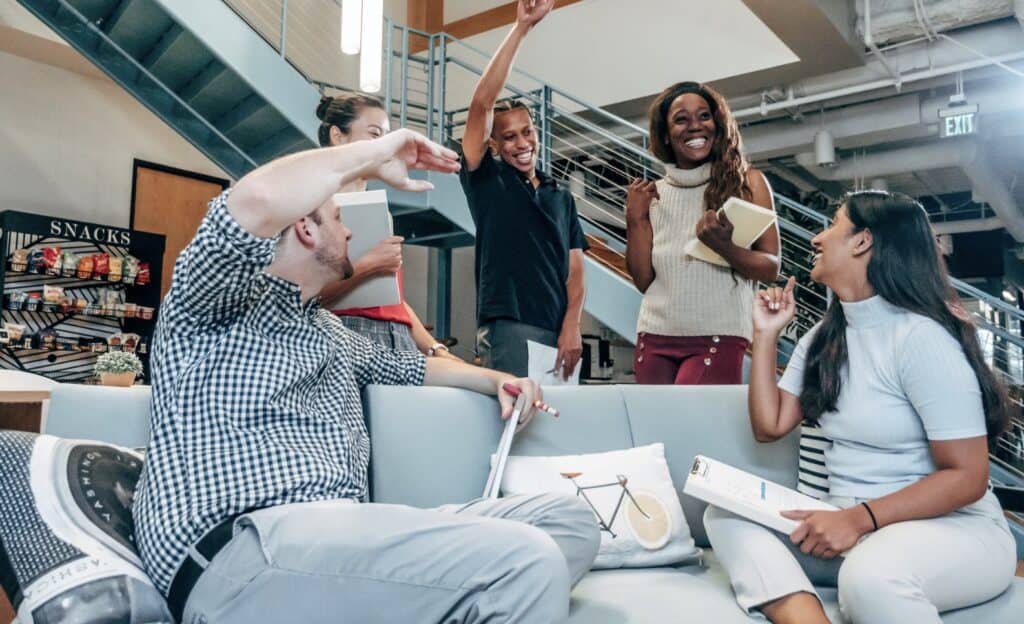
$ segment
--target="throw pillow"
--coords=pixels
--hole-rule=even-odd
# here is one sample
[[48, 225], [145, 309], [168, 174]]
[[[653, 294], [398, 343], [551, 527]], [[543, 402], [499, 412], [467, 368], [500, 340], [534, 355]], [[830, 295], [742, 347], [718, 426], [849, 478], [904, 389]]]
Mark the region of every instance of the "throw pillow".
[[509, 456], [500, 489], [507, 495], [553, 492], [580, 497], [588, 503], [602, 532], [601, 546], [593, 568], [646, 567], [668, 565], [698, 558], [701, 553], [694, 543], [665, 459], [663, 444], [658, 443], [647, 446], [595, 454], [547, 457]]
[[141, 456], [129, 450], [104, 444], [14, 431], [0, 431], [0, 582], [13, 604], [20, 624], [46, 624], [62, 622], [89, 623], [109, 622], [138, 623], [173, 622], [164, 600], [143, 571], [134, 547], [134, 525], [130, 511], [135, 488], [142, 466]]

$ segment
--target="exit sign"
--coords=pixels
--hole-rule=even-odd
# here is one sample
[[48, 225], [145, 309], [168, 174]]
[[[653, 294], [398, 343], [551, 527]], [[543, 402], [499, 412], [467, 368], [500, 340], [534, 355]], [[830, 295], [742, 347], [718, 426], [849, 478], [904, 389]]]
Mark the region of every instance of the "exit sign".
[[976, 105], [968, 107], [960, 107], [941, 110], [939, 112], [940, 137], [955, 137], [976, 134], [978, 125], [978, 111]]

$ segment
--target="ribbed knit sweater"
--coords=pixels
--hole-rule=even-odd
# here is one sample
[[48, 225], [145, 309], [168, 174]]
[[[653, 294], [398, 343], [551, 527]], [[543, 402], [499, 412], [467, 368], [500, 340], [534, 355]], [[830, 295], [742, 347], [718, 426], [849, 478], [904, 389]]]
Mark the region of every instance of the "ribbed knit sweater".
[[710, 176], [710, 162], [695, 169], [683, 170], [666, 164], [667, 176], [656, 183], [660, 198], [652, 203], [650, 217], [653, 232], [652, 263], [655, 276], [642, 301], [637, 331], [670, 336], [698, 336], [727, 335], [751, 339], [754, 283], [727, 268], [710, 264], [687, 255], [683, 250], [687, 243], [696, 237], [696, 225], [705, 211], [703, 196]]

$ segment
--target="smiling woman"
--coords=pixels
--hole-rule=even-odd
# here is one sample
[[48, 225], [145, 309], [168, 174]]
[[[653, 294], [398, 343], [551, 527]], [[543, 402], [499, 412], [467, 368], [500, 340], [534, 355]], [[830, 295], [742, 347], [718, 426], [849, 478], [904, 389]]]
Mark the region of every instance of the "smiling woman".
[[[777, 227], [770, 228], [748, 249], [732, 243], [732, 223], [716, 211], [733, 195], [774, 211], [771, 192], [762, 173], [750, 168], [742, 152], [738, 127], [723, 97], [710, 87], [694, 82], [681, 82], [666, 89], [653, 102], [650, 111], [651, 151], [665, 164], [666, 176], [660, 181], [635, 180], [627, 190], [627, 265], [636, 285], [645, 294], [639, 316], [635, 368], [638, 384], [738, 384], [742, 380], [742, 358], [752, 335], [750, 316], [755, 281], [773, 282], [779, 269], [779, 237]], [[716, 266], [687, 255], [683, 250], [695, 237], [727, 260], [729, 267]]]

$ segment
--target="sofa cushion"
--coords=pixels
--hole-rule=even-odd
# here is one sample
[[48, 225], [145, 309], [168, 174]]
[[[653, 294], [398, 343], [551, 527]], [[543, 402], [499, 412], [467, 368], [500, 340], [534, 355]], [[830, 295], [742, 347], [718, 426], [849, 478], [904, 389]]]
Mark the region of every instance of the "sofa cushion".
[[510, 456], [508, 460], [501, 489], [506, 494], [534, 494], [550, 492], [583, 497], [588, 503], [601, 527], [601, 546], [592, 568], [646, 567], [673, 564], [695, 559], [700, 551], [695, 546], [685, 519], [664, 458], [664, 446], [659, 444], [600, 453], [541, 457]]
[[697, 546], [709, 546], [702, 521], [706, 503], [683, 494], [682, 490], [695, 455], [703, 454], [789, 487], [795, 487], [798, 456], [798, 431], [771, 444], [758, 443], [753, 437], [749, 423], [746, 386], [621, 386], [620, 390], [627, 409], [633, 439], [636, 446], [660, 442], [665, 444], [666, 458], [688, 522]]
[[20, 624], [74, 621], [83, 624], [103, 622], [171, 622], [163, 598], [144, 573], [134, 547], [134, 526], [130, 512], [133, 495], [142, 465], [141, 457], [125, 449], [103, 444], [20, 432], [0, 431], [0, 536], [0, 581], [18, 612]]
[[[370, 386], [364, 392], [364, 403], [371, 444], [370, 488], [372, 501], [427, 507], [469, 501], [482, 495], [489, 470], [489, 458], [495, 450], [503, 428], [497, 399], [468, 391], [448, 388]], [[539, 412], [530, 424], [516, 436], [512, 452], [518, 455], [556, 455], [605, 451], [632, 447], [632, 442], [624, 406], [617, 388], [575, 388], [545, 388], [545, 401], [561, 411], [558, 419]]]
[[[703, 565], [641, 569], [627, 569], [595, 571], [586, 575], [573, 591], [568, 624], [636, 624], [652, 622], [739, 624], [766, 621], [747, 616], [736, 602], [726, 573], [712, 550], [705, 550]], [[1015, 578], [1011, 588], [995, 599], [979, 605], [942, 614], [942, 621], [948, 624], [1010, 624], [1018, 622], [1024, 607], [1024, 578]], [[818, 587], [818, 591], [831, 622], [841, 622], [836, 589]]]

